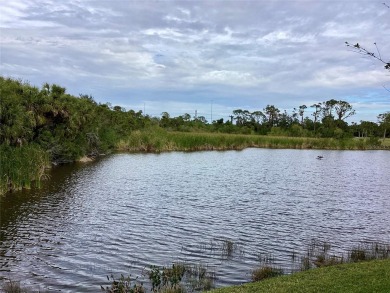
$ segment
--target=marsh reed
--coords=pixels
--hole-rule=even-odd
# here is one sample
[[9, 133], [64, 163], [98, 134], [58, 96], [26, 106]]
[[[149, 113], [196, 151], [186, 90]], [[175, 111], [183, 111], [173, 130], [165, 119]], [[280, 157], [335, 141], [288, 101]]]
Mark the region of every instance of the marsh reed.
[[19, 190], [23, 188], [29, 189], [33, 186], [40, 186], [41, 180], [45, 179], [47, 176], [45, 172], [46, 168], [49, 164], [49, 158], [48, 154], [38, 147], [33, 145], [29, 145], [20, 147], [11, 147], [4, 145], [0, 145], [0, 195], [5, 193], [10, 190]]
[[275, 136], [253, 135], [234, 134], [218, 133], [187, 132], [170, 132], [160, 128], [149, 129], [133, 131], [128, 137], [121, 139], [117, 145], [118, 151], [141, 152], [189, 151], [216, 150], [240, 150], [251, 147], [264, 148], [287, 149], [318, 149], [341, 150], [355, 150], [378, 149], [377, 145], [372, 143], [369, 139], [356, 139], [352, 138], [344, 139], [325, 138], [303, 137], [293, 137]]

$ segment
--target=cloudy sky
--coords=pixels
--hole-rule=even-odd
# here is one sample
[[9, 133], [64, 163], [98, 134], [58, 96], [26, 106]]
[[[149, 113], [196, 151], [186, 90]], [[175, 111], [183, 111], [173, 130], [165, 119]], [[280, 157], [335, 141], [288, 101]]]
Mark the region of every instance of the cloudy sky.
[[390, 60], [390, 10], [384, 0], [324, 0], [320, 1], [302, 0], [285, 1], [269, 0], [229, 0], [178, 1], [148, 0], [139, 1], [115, 0], [11, 0], [0, 0], [1, 54], [1, 75], [21, 79], [39, 87], [45, 82], [59, 84], [75, 95], [91, 94], [97, 102], [119, 105], [128, 109], [140, 110], [157, 117], [165, 110], [174, 116], [197, 112], [208, 119], [227, 118], [234, 109], [261, 110], [269, 103], [289, 112], [302, 104], [310, 105], [330, 99], [345, 100], [352, 104], [358, 113], [350, 121], [370, 120], [375, 122], [378, 114], [390, 110], [390, 93], [383, 88], [390, 88], [390, 74], [381, 63], [353, 52], [345, 46], [345, 41], [360, 44], [376, 53], [375, 41], [384, 60]]

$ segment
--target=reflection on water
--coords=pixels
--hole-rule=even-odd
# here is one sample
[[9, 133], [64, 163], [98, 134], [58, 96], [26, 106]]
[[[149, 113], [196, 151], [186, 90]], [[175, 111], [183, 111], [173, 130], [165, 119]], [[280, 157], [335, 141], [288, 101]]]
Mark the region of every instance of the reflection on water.
[[[303, 251], [312, 238], [329, 241], [340, 249], [362, 240], [381, 240], [390, 242], [390, 200], [387, 193], [390, 188], [390, 151], [327, 151], [248, 149], [243, 151], [151, 154], [117, 154], [88, 165], [75, 164], [54, 170], [51, 179], [42, 189], [14, 193], [0, 200], [0, 276], [24, 280], [25, 284], [66, 292], [96, 292], [101, 284], [107, 284], [106, 276], [110, 274], [122, 274], [142, 275], [143, 270], [151, 265], [168, 265], [175, 261], [183, 261], [205, 265], [215, 273], [217, 286], [242, 283], [250, 280], [250, 271], [259, 263], [259, 256], [272, 253], [276, 263], [286, 269], [290, 267], [292, 252]], [[237, 249], [229, 256], [220, 248], [230, 240]], [[323, 155], [325, 159], [317, 160], [317, 155]]]

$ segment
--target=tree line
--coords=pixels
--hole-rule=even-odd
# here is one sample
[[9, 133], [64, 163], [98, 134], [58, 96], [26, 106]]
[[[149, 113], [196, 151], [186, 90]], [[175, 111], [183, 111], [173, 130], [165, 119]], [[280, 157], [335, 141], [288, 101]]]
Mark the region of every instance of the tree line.
[[[360, 121], [360, 123], [353, 123], [349, 124], [344, 120], [356, 113], [352, 106], [348, 102], [340, 100], [331, 99], [324, 102], [316, 103], [310, 106], [302, 105], [293, 109], [292, 113], [288, 113], [286, 110], [282, 111], [274, 105], [267, 105], [264, 109], [251, 112], [247, 110], [239, 109], [234, 110], [230, 116], [230, 119], [224, 120], [223, 118], [215, 120], [210, 123], [203, 116], [199, 117], [191, 117], [189, 113], [176, 117], [170, 117], [169, 113], [163, 112], [160, 119], [157, 118], [160, 126], [169, 130], [184, 131], [190, 131], [195, 129], [213, 132], [218, 132], [248, 134], [275, 135], [280, 135], [304, 137], [353, 138], [351, 137], [388, 137], [390, 126], [390, 112], [386, 112], [378, 115], [378, 123], [367, 121]], [[312, 108], [311, 114], [306, 113], [309, 108]]]

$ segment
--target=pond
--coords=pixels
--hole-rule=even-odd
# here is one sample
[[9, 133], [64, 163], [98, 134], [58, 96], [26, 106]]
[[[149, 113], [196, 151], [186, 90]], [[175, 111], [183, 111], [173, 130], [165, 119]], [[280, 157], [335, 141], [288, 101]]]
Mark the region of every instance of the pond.
[[[24, 285], [53, 291], [70, 292], [98, 292], [101, 285], [108, 285], [107, 275], [129, 274], [142, 277], [150, 265], [169, 266], [175, 261], [202, 265], [214, 273], [217, 287], [247, 282], [262, 256], [271, 256], [275, 264], [288, 272], [291, 268], [291, 257], [296, 252], [303, 252], [312, 239], [327, 241], [340, 250], [362, 241], [379, 241], [390, 242], [390, 151], [334, 151], [300, 150], [247, 149], [242, 151], [147, 154], [114, 154], [89, 164], [76, 164], [59, 167], [51, 172], [51, 179], [43, 184], [43, 188], [12, 193], [0, 199], [0, 277], [21, 280]], [[234, 250], [227, 253], [226, 244], [233, 244]]]

